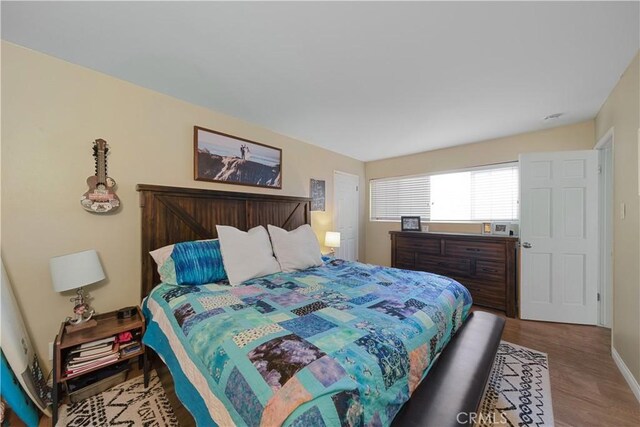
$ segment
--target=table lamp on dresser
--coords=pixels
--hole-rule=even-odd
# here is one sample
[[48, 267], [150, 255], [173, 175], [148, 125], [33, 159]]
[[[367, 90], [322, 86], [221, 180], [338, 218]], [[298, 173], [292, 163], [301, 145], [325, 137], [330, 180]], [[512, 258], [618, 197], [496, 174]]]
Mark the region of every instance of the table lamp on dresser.
[[76, 331], [97, 325], [96, 319], [92, 319], [94, 312], [86, 301], [83, 286], [90, 285], [106, 278], [96, 251], [94, 250], [88, 250], [80, 252], [51, 258], [50, 263], [50, 268], [54, 291], [61, 292], [77, 289], [76, 296], [69, 300], [74, 303], [74, 318], [69, 317], [65, 320], [68, 324], [66, 327], [67, 334]]

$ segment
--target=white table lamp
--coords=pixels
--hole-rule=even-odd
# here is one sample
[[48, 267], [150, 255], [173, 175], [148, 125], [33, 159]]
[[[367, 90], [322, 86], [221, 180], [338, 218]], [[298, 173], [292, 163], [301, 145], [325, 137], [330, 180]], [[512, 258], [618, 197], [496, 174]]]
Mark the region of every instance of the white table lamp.
[[[55, 292], [62, 292], [70, 290], [77, 289], [77, 295], [69, 301], [74, 302], [74, 319], [68, 318], [67, 321], [72, 325], [77, 325], [84, 324], [92, 318], [94, 312], [85, 301], [85, 296], [82, 287], [88, 285], [98, 282], [106, 278], [96, 251], [92, 249], [67, 255], [51, 258], [50, 263], [50, 268], [53, 286]], [[95, 319], [91, 322], [95, 325]]]
[[328, 231], [327, 231], [325, 235], [325, 246], [331, 248], [331, 253], [332, 257], [335, 253], [335, 249], [333, 248], [337, 248], [340, 247], [341, 237], [340, 232]]

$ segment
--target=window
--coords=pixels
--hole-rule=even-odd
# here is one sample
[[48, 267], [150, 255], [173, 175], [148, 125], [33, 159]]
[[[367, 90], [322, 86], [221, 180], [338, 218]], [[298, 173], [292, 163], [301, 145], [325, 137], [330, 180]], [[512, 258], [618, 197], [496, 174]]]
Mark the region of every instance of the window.
[[402, 215], [419, 215], [426, 221], [494, 221], [498, 220], [509, 221], [518, 219], [519, 170], [516, 162], [455, 172], [418, 176], [370, 180], [370, 219], [374, 221], [398, 221]]
[[370, 180], [370, 220], [385, 221], [399, 221], [401, 216], [407, 215], [420, 216], [428, 219], [430, 216], [430, 176], [420, 176], [416, 177], [395, 178], [387, 179]]

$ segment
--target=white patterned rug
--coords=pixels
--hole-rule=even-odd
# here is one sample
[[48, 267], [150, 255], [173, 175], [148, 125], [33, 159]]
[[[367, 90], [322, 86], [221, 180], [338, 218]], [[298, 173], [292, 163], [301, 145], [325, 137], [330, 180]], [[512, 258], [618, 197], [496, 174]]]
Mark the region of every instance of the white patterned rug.
[[517, 426], [548, 427], [554, 425], [552, 406], [547, 354], [510, 343], [502, 341], [497, 352], [492, 370], [481, 402], [476, 427], [494, 426]]
[[99, 394], [74, 404], [61, 406], [57, 426], [76, 427], [131, 426], [158, 427], [173, 427], [179, 425], [158, 377], [154, 369], [151, 374], [149, 388], [144, 389], [143, 377], [139, 376], [114, 387]]

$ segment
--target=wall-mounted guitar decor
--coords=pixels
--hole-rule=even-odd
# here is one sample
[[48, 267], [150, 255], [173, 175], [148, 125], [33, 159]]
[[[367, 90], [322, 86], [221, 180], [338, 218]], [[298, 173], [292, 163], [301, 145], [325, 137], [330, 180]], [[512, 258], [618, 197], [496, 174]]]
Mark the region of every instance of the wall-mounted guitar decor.
[[84, 209], [90, 212], [99, 213], [105, 213], [117, 210], [120, 205], [120, 201], [114, 190], [116, 183], [112, 178], [107, 176], [107, 157], [109, 150], [106, 140], [101, 139], [96, 139], [93, 145], [93, 154], [95, 161], [95, 175], [87, 178], [87, 184], [90, 188], [81, 198], [81, 204]]

